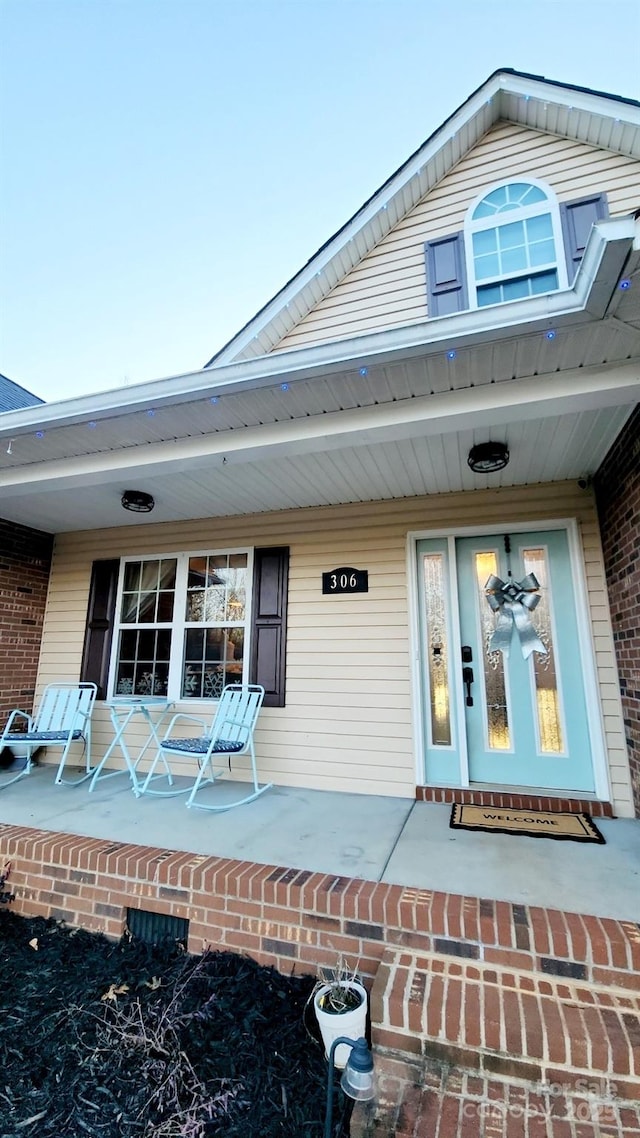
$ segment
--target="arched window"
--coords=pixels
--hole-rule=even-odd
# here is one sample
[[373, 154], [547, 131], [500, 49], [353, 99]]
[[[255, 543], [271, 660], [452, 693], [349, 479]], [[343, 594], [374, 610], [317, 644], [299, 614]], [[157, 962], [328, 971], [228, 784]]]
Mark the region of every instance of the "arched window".
[[468, 277], [471, 284], [471, 304], [480, 307], [551, 292], [567, 285], [566, 271], [563, 257], [558, 256], [563, 247], [558, 206], [552, 191], [534, 179], [499, 184], [472, 204], [465, 224]]

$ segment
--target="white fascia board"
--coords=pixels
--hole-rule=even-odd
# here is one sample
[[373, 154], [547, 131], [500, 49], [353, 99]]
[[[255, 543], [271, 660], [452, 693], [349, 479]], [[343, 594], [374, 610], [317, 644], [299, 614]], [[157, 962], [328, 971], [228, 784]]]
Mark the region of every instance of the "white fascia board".
[[579, 369], [519, 380], [331, 413], [171, 442], [163, 442], [69, 459], [46, 461], [0, 472], [0, 494], [14, 498], [39, 490], [61, 490], [78, 485], [101, 485], [135, 475], [139, 479], [168, 474], [173, 469], [192, 471], [218, 464], [227, 466], [285, 455], [310, 454], [383, 441], [396, 441], [507, 423], [555, 416], [568, 412], [631, 405], [640, 399], [640, 362], [607, 368]]
[[[21, 409], [0, 414], [0, 438], [13, 437], [28, 430], [47, 429], [122, 415], [218, 395], [268, 387], [282, 381], [292, 382], [336, 374], [352, 368], [390, 363], [480, 344], [602, 317], [617, 280], [640, 229], [640, 223], [628, 217], [598, 222], [594, 225], [572, 288], [538, 296], [425, 320], [414, 324], [269, 355], [153, 381], [128, 389], [125, 401], [121, 389]], [[593, 292], [598, 292], [598, 301], [589, 302]]]
[[553, 82], [526, 76], [501, 72], [496, 76], [499, 88], [510, 94], [520, 96], [524, 99], [534, 99], [539, 102], [559, 106], [610, 120], [617, 119], [635, 126], [640, 126], [640, 108], [621, 99], [617, 99], [594, 91], [578, 90]]

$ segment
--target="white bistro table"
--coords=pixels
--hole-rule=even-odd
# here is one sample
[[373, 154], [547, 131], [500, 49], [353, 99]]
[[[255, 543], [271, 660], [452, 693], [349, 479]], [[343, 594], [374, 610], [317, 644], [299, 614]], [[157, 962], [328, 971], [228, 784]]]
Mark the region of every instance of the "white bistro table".
[[[98, 780], [112, 777], [128, 772], [134, 793], [138, 798], [141, 792], [141, 784], [137, 774], [138, 766], [150, 747], [154, 747], [154, 769], [158, 758], [162, 760], [169, 785], [174, 785], [170, 768], [161, 750], [158, 732], [168, 711], [173, 708], [174, 703], [161, 696], [142, 696], [126, 695], [107, 700], [114, 729], [114, 736], [102, 759], [96, 768], [89, 786], [89, 792], [93, 791]], [[148, 736], [135, 758], [131, 755], [126, 738], [126, 731], [136, 715], [141, 715], [148, 726]], [[126, 769], [104, 771], [105, 765], [118, 746], [124, 759]], [[154, 778], [162, 778], [164, 774], [157, 774]]]

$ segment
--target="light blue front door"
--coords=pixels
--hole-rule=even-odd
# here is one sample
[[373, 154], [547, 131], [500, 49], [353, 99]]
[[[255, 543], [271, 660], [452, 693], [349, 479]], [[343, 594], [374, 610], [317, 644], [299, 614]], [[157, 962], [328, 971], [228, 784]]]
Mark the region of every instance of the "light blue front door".
[[[551, 530], [461, 538], [452, 543], [437, 539], [419, 543], [425, 699], [425, 735], [427, 780], [456, 786], [464, 733], [470, 783], [588, 792], [595, 790], [578, 632], [576, 604], [566, 530]], [[446, 687], [446, 720], [443, 728], [444, 683]], [[442, 602], [436, 601], [438, 586], [443, 590]]]

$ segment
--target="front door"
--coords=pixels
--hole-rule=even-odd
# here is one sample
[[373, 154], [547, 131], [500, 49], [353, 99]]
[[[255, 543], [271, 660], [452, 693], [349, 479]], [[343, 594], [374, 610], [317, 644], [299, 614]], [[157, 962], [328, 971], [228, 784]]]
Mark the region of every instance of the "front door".
[[491, 535], [422, 541], [418, 549], [426, 767], [426, 781], [456, 786], [465, 781], [484, 784], [588, 792], [595, 788], [578, 633], [577, 615], [567, 535], [564, 529], [523, 533], [497, 532]]

